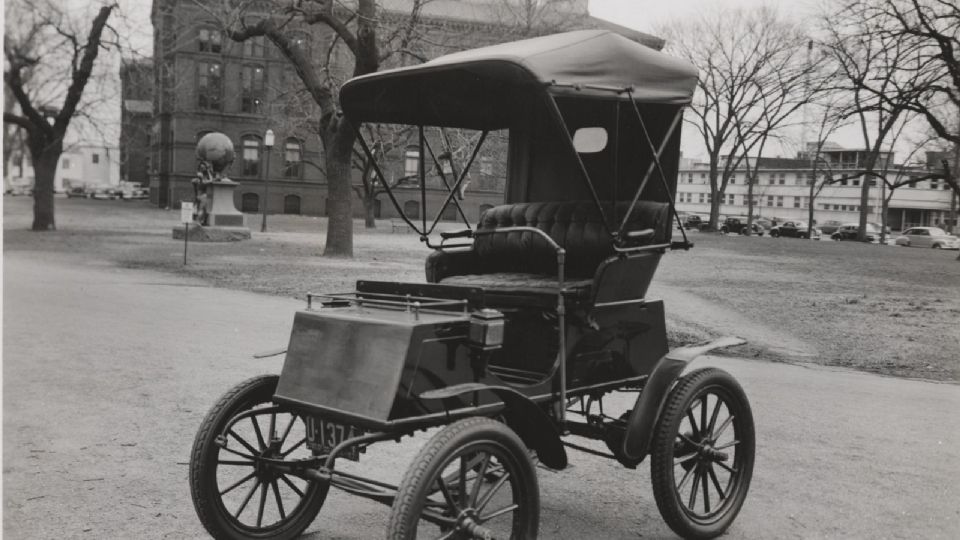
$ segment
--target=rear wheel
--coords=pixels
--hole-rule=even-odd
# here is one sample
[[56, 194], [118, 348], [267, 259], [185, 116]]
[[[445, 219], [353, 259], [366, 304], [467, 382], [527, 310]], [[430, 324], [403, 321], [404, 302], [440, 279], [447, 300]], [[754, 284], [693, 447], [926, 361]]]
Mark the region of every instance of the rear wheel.
[[[281, 472], [271, 462], [309, 458], [313, 454], [304, 446], [306, 435], [303, 419], [295, 413], [285, 409], [270, 408], [278, 379], [275, 374], [253, 378], [238, 385], [226, 393], [214, 406], [204, 420], [194, 442], [190, 465], [190, 486], [195, 509], [202, 523], [212, 536], [219, 539], [293, 539], [311, 524], [324, 502], [330, 484], [306, 480]], [[238, 414], [265, 408], [263, 414], [255, 414], [230, 424]]]
[[939, 244], [933, 244], [932, 247], [934, 249], [941, 249], [942, 246]]
[[455, 422], [437, 433], [420, 452], [404, 476], [391, 512], [387, 535], [388, 540], [412, 540], [418, 538], [471, 539], [491, 538], [523, 540], [537, 538], [539, 519], [539, 494], [536, 474], [527, 451], [517, 435], [504, 424], [488, 418], [472, 417]]
[[722, 234], [726, 234], [729, 232], [728, 228], [724, 226], [725, 227], [721, 227], [720, 231]]
[[655, 430], [651, 455], [651, 472], [655, 499], [661, 514], [671, 529], [684, 538], [706, 539], [719, 536], [731, 525], [743, 505], [751, 481], [754, 458], [754, 427], [751, 409], [742, 388], [728, 373], [713, 367], [692, 372], [680, 379], [669, 395]]
[[770, 236], [776, 238], [780, 236], [780, 232], [776, 230], [772, 230], [771, 232], [770, 230]]

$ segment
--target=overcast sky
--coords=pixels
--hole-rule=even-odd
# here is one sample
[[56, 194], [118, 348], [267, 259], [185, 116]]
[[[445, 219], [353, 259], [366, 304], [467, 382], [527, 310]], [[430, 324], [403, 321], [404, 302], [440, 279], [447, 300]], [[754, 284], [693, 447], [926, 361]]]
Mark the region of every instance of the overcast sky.
[[[825, 0], [589, 0], [590, 11], [593, 16], [609, 20], [618, 24], [646, 32], [656, 33], [657, 26], [679, 18], [690, 17], [705, 10], [716, 8], [731, 8], [770, 5], [785, 13], [801, 16], [813, 14], [815, 6], [819, 5]], [[119, 0], [125, 21], [117, 21], [120, 26], [134, 29], [130, 32], [133, 44], [141, 49], [141, 54], [151, 55], [152, 31], [149, 18], [151, 2], [146, 0]], [[698, 157], [704, 155], [704, 149], [694, 128], [688, 125], [684, 130], [682, 149], [686, 157]], [[835, 141], [846, 147], [863, 146], [862, 139], [854, 128], [835, 136]], [[89, 0], [67, 0], [69, 5], [78, 11], [89, 10], [96, 2]], [[792, 156], [797, 149], [791, 147], [785, 148], [772, 147], [767, 155]], [[799, 129], [793, 138], [799, 140]]]

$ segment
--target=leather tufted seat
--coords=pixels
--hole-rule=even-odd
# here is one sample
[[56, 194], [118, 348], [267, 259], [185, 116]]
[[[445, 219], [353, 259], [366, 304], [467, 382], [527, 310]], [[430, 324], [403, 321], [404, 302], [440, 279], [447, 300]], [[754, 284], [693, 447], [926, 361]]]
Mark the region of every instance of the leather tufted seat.
[[[518, 294], [557, 294], [557, 269], [556, 252], [542, 237], [528, 230], [492, 234], [477, 234], [471, 251], [437, 251], [428, 257], [426, 268], [427, 281], [454, 285], [477, 286], [499, 293]], [[498, 206], [484, 211], [477, 228], [477, 232], [520, 226], [535, 227], [545, 232], [565, 250], [565, 285], [572, 296], [588, 297], [594, 275], [602, 262], [615, 253], [612, 241], [595, 204], [591, 201], [525, 203]], [[631, 214], [626, 230], [654, 229], [654, 234], [647, 243], [664, 243], [670, 240], [669, 204], [640, 200]], [[629, 207], [629, 203], [618, 203], [614, 214], [614, 206], [609, 204], [604, 207], [607, 218], [618, 225]]]

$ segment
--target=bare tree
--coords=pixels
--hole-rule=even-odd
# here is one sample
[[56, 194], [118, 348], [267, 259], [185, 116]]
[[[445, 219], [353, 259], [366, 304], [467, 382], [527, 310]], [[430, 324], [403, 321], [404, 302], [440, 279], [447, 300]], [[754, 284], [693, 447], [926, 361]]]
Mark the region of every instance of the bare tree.
[[[405, 50], [416, 37], [422, 7], [429, 0], [411, 0], [410, 15], [399, 21], [386, 21], [374, 0], [357, 0], [353, 2], [338, 2], [334, 0], [222, 0], [213, 3], [195, 0], [195, 4], [209, 12], [220, 21], [228, 37], [238, 43], [264, 35], [290, 63], [302, 85], [318, 109], [320, 119], [313, 127], [323, 144], [324, 167], [328, 189], [328, 223], [325, 256], [353, 256], [352, 192], [352, 157], [356, 134], [354, 128], [338, 109], [336, 93], [342, 80], [333, 60], [340, 46], [353, 59], [353, 68], [347, 76], [357, 76], [378, 71], [383, 64], [400, 51]], [[310, 56], [294, 31], [309, 27], [322, 28], [332, 33], [325, 54]]]
[[667, 50], [684, 57], [698, 68], [701, 74], [691, 109], [693, 119], [687, 119], [697, 129], [708, 155], [711, 198], [710, 227], [716, 229], [721, 202], [730, 179], [742, 162], [743, 158], [767, 140], [774, 131], [783, 127], [792, 114], [809, 99], [811, 86], [806, 84], [814, 67], [805, 58], [808, 40], [797, 23], [786, 21], [769, 7], [751, 10], [713, 11], [694, 19], [682, 21], [661, 29], [659, 33], [667, 39]]
[[825, 14], [821, 22], [825, 37], [823, 46], [829, 53], [842, 79], [838, 87], [850, 92], [851, 106], [845, 115], [857, 119], [866, 151], [863, 167], [864, 180], [861, 185], [859, 227], [859, 240], [865, 240], [871, 187], [878, 176], [878, 169], [890, 165], [881, 162], [881, 158], [892, 145], [892, 140], [915, 115], [912, 106], [917, 100], [940, 75], [930, 70], [923, 53], [923, 46], [914, 40], [905, 40], [893, 34], [878, 31], [875, 18], [869, 16], [875, 0], [855, 0], [846, 3], [834, 12]]
[[72, 120], [90, 104], [80, 103], [94, 70], [94, 64], [101, 50], [117, 44], [116, 32], [106, 24], [117, 4], [102, 5], [90, 22], [86, 36], [79, 24], [69, 16], [66, 10], [49, 1], [15, 1], [8, 2], [4, 42], [6, 59], [4, 82], [19, 106], [19, 113], [4, 111], [4, 122], [18, 126], [27, 133], [27, 145], [32, 157], [35, 174], [33, 231], [55, 230], [54, 201], [54, 181], [57, 165], [64, 148], [64, 139]]

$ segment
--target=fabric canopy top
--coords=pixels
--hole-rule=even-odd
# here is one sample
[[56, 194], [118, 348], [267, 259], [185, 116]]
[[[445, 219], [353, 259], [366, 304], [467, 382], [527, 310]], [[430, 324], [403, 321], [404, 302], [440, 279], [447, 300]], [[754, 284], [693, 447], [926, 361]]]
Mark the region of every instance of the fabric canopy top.
[[349, 80], [341, 90], [340, 101], [345, 114], [353, 121], [432, 125], [478, 129], [500, 129], [512, 126], [530, 105], [545, 92], [561, 96], [574, 96], [584, 98], [627, 99], [627, 94], [614, 91], [630, 88], [633, 99], [642, 103], [682, 105], [690, 102], [697, 82], [697, 69], [690, 64], [606, 30], [584, 30], [551, 35], [454, 53], [418, 65], [369, 74]]

